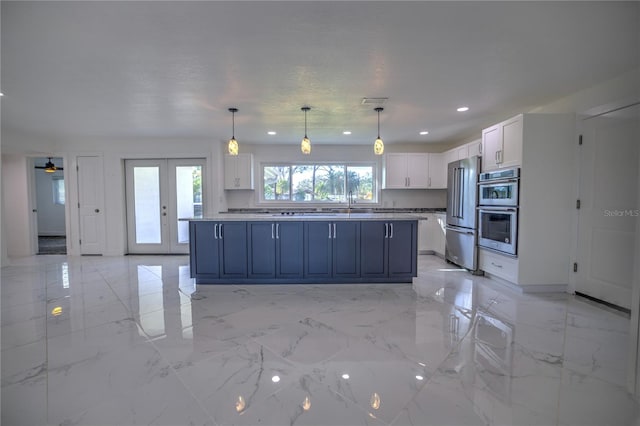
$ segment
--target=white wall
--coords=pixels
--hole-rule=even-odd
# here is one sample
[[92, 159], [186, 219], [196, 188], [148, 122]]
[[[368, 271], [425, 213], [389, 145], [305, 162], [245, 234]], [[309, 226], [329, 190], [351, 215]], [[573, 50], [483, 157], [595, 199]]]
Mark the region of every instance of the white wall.
[[4, 224], [3, 229], [3, 243], [6, 247], [8, 257], [19, 257], [33, 254], [33, 249], [30, 237], [30, 223], [31, 215], [29, 211], [27, 168], [27, 158], [23, 155], [2, 155], [2, 170], [3, 204], [4, 210], [2, 218]]
[[0, 253], [0, 266], [3, 267], [9, 265], [9, 259], [7, 250], [6, 231], [4, 207], [5, 202], [4, 187], [2, 176], [2, 165], [3, 161], [0, 161]]

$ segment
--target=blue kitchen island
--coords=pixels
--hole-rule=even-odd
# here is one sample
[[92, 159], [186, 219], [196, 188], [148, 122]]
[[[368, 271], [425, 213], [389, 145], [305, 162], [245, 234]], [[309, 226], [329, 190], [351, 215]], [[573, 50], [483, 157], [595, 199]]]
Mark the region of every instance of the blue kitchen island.
[[368, 283], [410, 283], [417, 274], [417, 237], [418, 217], [408, 214], [359, 214], [338, 213], [334, 214], [310, 214], [289, 216], [265, 214], [252, 214], [248, 215], [224, 214], [209, 218], [189, 220], [191, 277], [199, 284]]

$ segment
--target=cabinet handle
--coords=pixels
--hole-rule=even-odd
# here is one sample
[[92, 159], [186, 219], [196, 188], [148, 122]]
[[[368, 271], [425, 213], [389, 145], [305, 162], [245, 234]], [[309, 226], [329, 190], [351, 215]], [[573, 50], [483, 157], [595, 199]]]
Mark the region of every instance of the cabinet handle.
[[385, 228], [385, 232], [384, 237], [386, 240], [388, 237], [388, 223], [386, 223], [384, 224]]
[[391, 223], [389, 224], [390, 228], [390, 234], [389, 238], [393, 238], [393, 223]]
[[330, 239], [332, 238], [332, 234], [331, 223], [328, 224], [329, 229], [329, 233], [328, 238]]
[[218, 224], [214, 224], [214, 239], [218, 239]]
[[277, 223], [276, 226], [276, 239], [279, 239], [279, 223]]
[[479, 143], [478, 146], [478, 150], [479, 154], [482, 154], [482, 143]]
[[336, 239], [336, 225], [337, 224], [333, 223], [333, 238]]
[[223, 224], [220, 224], [219, 227], [219, 239], [222, 240], [223, 238]]
[[271, 238], [274, 239], [274, 225], [272, 222], [271, 227]]
[[491, 262], [492, 265], [499, 268], [501, 268], [504, 266], [494, 263], [495, 262]]

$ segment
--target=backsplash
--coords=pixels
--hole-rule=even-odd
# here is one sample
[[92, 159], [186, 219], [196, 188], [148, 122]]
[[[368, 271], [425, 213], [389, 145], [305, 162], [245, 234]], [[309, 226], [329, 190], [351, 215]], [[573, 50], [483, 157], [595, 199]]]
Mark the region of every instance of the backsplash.
[[[371, 208], [375, 210], [384, 209], [392, 209], [397, 212], [400, 209], [446, 209], [446, 199], [447, 191], [443, 189], [439, 190], [397, 189], [391, 190], [382, 190], [380, 193], [380, 203], [373, 205], [361, 203], [357, 203], [352, 207], [357, 208]], [[229, 211], [243, 209], [282, 210], [314, 210], [318, 208], [326, 209], [337, 208], [343, 208], [343, 206], [328, 205], [319, 203], [307, 205], [305, 204], [268, 204], [255, 202], [259, 195], [257, 190], [225, 190], [227, 208]]]

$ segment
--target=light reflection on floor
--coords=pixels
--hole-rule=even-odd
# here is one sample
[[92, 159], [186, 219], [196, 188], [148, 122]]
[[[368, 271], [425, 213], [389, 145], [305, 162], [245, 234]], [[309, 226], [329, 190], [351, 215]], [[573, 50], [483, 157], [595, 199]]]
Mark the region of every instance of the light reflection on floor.
[[419, 256], [419, 276], [413, 284], [196, 286], [190, 277], [187, 256], [68, 257], [64, 256], [36, 256], [15, 261], [2, 272], [2, 425], [76, 424], [329, 425], [625, 425], [638, 423], [638, 405], [626, 391], [629, 317], [567, 294], [522, 295], [477, 276], [455, 269], [435, 256]]

